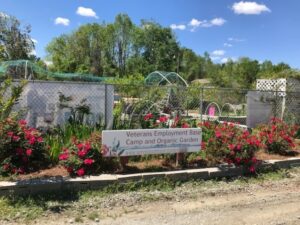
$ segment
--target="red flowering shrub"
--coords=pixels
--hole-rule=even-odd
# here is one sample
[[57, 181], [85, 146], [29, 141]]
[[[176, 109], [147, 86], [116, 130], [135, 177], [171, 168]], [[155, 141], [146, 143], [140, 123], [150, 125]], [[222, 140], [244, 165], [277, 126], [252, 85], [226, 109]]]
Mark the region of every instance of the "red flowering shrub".
[[141, 122], [142, 128], [146, 129], [156, 128], [168, 128], [169, 126], [169, 118], [167, 116], [158, 114], [159, 113], [150, 113], [146, 114]]
[[179, 116], [176, 116], [171, 122], [170, 127], [173, 128], [190, 128], [197, 127], [197, 125], [196, 120], [186, 120]]
[[295, 147], [295, 139], [297, 131], [300, 128], [297, 126], [292, 126], [288, 125], [284, 122], [281, 120], [277, 118], [272, 118], [269, 124], [260, 126], [259, 129], [260, 130], [259, 135], [260, 139], [263, 144], [263, 145], [268, 152], [283, 155], [287, 155], [289, 151]]
[[297, 126], [298, 129], [296, 133], [295, 138], [296, 138], [300, 139], [300, 126]]
[[149, 128], [185, 128], [196, 127], [196, 124], [192, 124], [192, 123], [187, 121], [183, 119], [179, 116], [173, 117], [175, 118], [170, 118], [169, 116], [149, 113], [145, 115], [142, 122], [142, 126], [144, 129]]
[[203, 138], [202, 147], [206, 154], [207, 159], [211, 162], [215, 163], [226, 162], [229, 164], [234, 164], [237, 166], [244, 166], [248, 168], [251, 172], [255, 172], [255, 165], [257, 161], [255, 157], [255, 152], [260, 148], [260, 142], [256, 136], [250, 134], [247, 130], [243, 130], [231, 123], [227, 123], [219, 124], [212, 122], [206, 122], [199, 124], [202, 128], [203, 134]]
[[59, 160], [62, 165], [67, 169], [68, 173], [72, 176], [79, 176], [90, 175], [99, 173], [101, 168], [102, 156], [98, 149], [98, 146], [89, 141], [84, 141], [82, 142], [74, 139], [71, 145], [62, 149], [63, 151], [59, 156]]
[[33, 128], [29, 128], [25, 120], [18, 121], [12, 118], [8, 118], [0, 122], [0, 174], [4, 175], [15, 174], [22, 174], [30, 172], [39, 169], [44, 166], [46, 161], [48, 157], [45, 150], [44, 146], [43, 139], [40, 132]]

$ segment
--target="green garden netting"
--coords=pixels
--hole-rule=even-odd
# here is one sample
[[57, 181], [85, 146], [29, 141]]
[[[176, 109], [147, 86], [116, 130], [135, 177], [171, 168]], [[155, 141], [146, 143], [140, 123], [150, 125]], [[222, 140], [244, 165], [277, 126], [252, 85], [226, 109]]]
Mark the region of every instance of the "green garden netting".
[[187, 82], [178, 74], [175, 72], [156, 71], [155, 71], [151, 73], [146, 77], [145, 82], [146, 85], [173, 85], [188, 86]]
[[31, 80], [35, 79], [42, 80], [63, 80], [76, 81], [99, 82], [103, 82], [109, 79], [113, 79], [110, 77], [98, 77], [91, 74], [64, 73], [52, 72], [30, 61], [26, 60], [16, 60], [14, 61], [8, 61], [0, 62], [0, 77], [4, 78], [5, 77], [10, 76], [16, 79], [27, 79]]

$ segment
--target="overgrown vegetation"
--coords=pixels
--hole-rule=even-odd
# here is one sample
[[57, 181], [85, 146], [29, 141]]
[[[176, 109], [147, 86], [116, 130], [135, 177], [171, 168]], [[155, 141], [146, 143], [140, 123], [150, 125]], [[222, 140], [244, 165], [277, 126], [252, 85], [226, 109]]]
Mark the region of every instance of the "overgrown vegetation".
[[21, 82], [17, 84], [13, 84], [12, 79], [7, 79], [0, 83], [0, 121], [4, 120], [10, 116], [13, 107], [18, 101], [20, 97], [24, 87], [25, 86], [27, 82], [25, 81], [21, 81]]

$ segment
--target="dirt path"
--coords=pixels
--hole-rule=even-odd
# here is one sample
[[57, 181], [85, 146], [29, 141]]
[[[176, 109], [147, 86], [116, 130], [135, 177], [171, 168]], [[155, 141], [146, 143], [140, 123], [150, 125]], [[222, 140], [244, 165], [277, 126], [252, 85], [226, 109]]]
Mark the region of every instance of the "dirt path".
[[50, 213], [32, 222], [36, 224], [58, 225], [67, 224], [89, 224], [112, 225], [172, 225], [231, 224], [277, 224], [300, 225], [300, 169], [297, 174], [293, 174], [288, 178], [272, 181], [256, 181], [252, 183], [226, 182], [213, 183], [197, 186], [187, 184], [170, 191], [164, 192], [157, 191], [122, 193], [111, 196], [89, 198], [81, 202], [74, 203], [70, 209], [56, 214]]
[[296, 224], [300, 224], [300, 188], [299, 184], [285, 186], [282, 185], [280, 189], [276, 188], [269, 188], [267, 189], [261, 188], [244, 193], [239, 192], [217, 196], [199, 196], [194, 199], [190, 199], [179, 202], [169, 201], [171, 202], [157, 202], [143, 205], [136, 208], [130, 212], [114, 219], [112, 218], [102, 220], [101, 224], [129, 225], [136, 224], [143, 225], [156, 224], [189, 225], [212, 224]]

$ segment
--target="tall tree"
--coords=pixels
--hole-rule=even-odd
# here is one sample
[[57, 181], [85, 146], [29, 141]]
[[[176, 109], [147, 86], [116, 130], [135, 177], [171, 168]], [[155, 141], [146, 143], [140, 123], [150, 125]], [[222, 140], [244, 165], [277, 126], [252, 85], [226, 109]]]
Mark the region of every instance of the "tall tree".
[[34, 44], [30, 36], [31, 28], [30, 26], [21, 27], [20, 21], [16, 18], [12, 16], [4, 14], [5, 13], [0, 13], [0, 57], [4, 60], [6, 60], [29, 59], [31, 54], [34, 49]]
[[156, 70], [172, 71], [176, 71], [178, 60], [179, 55], [180, 57], [180, 48], [175, 36], [170, 28], [165, 28], [158, 24], [154, 22], [150, 21], [142, 21], [143, 36], [141, 35], [142, 40], [141, 41], [142, 56], [143, 56], [149, 65], [151, 65], [151, 71]]
[[133, 30], [134, 26], [131, 20], [128, 15], [124, 14], [119, 14], [118, 16], [117, 14], [114, 24], [114, 33], [115, 43], [116, 55], [119, 71], [119, 75], [121, 76], [125, 76], [126, 72], [126, 63], [128, 58], [129, 58], [131, 51], [132, 42], [133, 34]]
[[285, 70], [290, 70], [291, 68], [288, 64], [281, 62], [282, 63], [278, 63], [278, 64], [274, 66], [274, 72], [280, 73], [281, 72]]
[[90, 73], [95, 75], [102, 76], [103, 74], [103, 57], [105, 48], [104, 31], [104, 27], [98, 24], [89, 24], [81, 26], [78, 30], [69, 35], [62, 35], [59, 37], [54, 39], [47, 47], [47, 51], [49, 55], [50, 60], [52, 60], [54, 67], [54, 69], [63, 72], [86, 73]]
[[236, 79], [238, 79], [241, 86], [242, 87], [247, 88], [251, 88], [254, 83], [258, 77], [258, 73], [260, 69], [259, 62], [256, 60], [252, 60], [246, 57], [244, 57], [239, 59], [235, 66], [234, 72], [236, 77]]
[[190, 49], [184, 48], [181, 49], [180, 67], [178, 73], [182, 74], [184, 78], [188, 80], [189, 81], [193, 81], [191, 80], [202, 78], [204, 77], [204, 58], [199, 56], [195, 54], [195, 52]]
[[[76, 57], [76, 60], [81, 67], [82, 72], [86, 72], [100, 76], [104, 75], [103, 74], [103, 61], [102, 61], [104, 53], [104, 45], [105, 47], [104, 38], [104, 27], [98, 24], [88, 24], [81, 27], [76, 31], [72, 37], [71, 45]], [[80, 68], [77, 69], [80, 70]]]
[[56, 71], [63, 72], [76, 72], [76, 67], [73, 65], [72, 67], [73, 61], [72, 63], [71, 53], [73, 52], [69, 52], [70, 47], [69, 49], [70, 36], [68, 35], [62, 35], [60, 36], [55, 38], [48, 44], [46, 49], [48, 53], [48, 60], [52, 61], [53, 64], [52, 69]]

